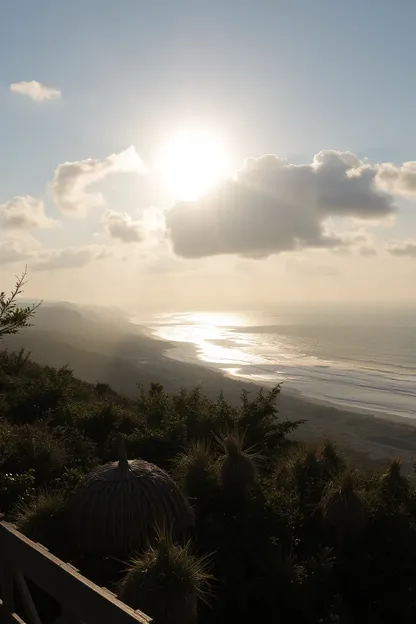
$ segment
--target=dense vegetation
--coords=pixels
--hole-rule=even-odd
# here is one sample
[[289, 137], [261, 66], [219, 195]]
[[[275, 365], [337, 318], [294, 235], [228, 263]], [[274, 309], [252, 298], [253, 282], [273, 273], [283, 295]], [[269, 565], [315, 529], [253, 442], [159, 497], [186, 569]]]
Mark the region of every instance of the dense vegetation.
[[[358, 472], [348, 465], [328, 439], [317, 447], [307, 447], [288, 441], [287, 434], [301, 424], [280, 419], [274, 404], [280, 388], [252, 397], [243, 392], [239, 408], [229, 405], [220, 395], [216, 401], [208, 400], [199, 389], [167, 395], [158, 383], [138, 393], [137, 400], [126, 399], [102, 384], [92, 385], [77, 380], [67, 368], [58, 370], [34, 364], [24, 353], [0, 352], [0, 509], [15, 519], [24, 532], [43, 542], [60, 555], [75, 562], [87, 574], [118, 589], [128, 602], [156, 616], [157, 623], [170, 621], [165, 613], [172, 613], [172, 585], [164, 588], [159, 568], [172, 560], [183, 571], [174, 594], [180, 601], [188, 591], [199, 597], [198, 622], [307, 622], [330, 621], [337, 614], [342, 622], [414, 622], [416, 607], [416, 493], [409, 481], [400, 475], [400, 465], [394, 461], [383, 474]], [[192, 505], [194, 522], [185, 537], [190, 543], [175, 543], [166, 536], [166, 528], [144, 553], [126, 552], [124, 561], [136, 556], [128, 577], [123, 577], [126, 565], [101, 553], [101, 563], [76, 551], [62, 536], [62, 516], [67, 500], [81, 478], [96, 466], [117, 457], [114, 441], [116, 432], [124, 435], [128, 456], [152, 462], [171, 474]], [[159, 587], [157, 604], [151, 597], [155, 587]], [[163, 612], [162, 594], [170, 606]], [[192, 613], [182, 621], [192, 621]], [[137, 575], [137, 592], [133, 582]]]
[[[199, 388], [168, 394], [159, 383], [138, 390], [135, 400], [117, 394], [106, 384], [91, 385], [76, 379], [68, 368], [56, 369], [35, 364], [25, 352], [11, 353], [0, 350], [0, 509], [21, 531], [81, 569], [87, 576], [119, 593], [122, 599], [152, 616], [156, 624], [277, 622], [410, 623], [416, 620], [416, 491], [412, 482], [401, 474], [399, 461], [392, 461], [383, 473], [361, 471], [350, 465], [329, 439], [308, 447], [292, 440], [302, 421], [286, 421], [278, 414], [275, 403], [281, 388], [250, 395], [243, 391], [239, 406], [230, 405], [221, 394], [215, 401], [207, 398]], [[25, 317], [2, 293], [3, 333], [27, 325], [33, 310], [27, 307]], [[53, 606], [42, 605], [45, 621]]]

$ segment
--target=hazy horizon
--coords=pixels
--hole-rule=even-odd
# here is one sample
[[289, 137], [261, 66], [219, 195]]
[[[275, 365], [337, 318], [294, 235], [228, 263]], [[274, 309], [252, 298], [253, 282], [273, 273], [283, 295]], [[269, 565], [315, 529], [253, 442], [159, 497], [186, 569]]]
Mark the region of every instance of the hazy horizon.
[[401, 0], [397, 5], [353, 0], [348, 5], [326, 1], [267, 2], [260, 8], [249, 0], [238, 2], [238, 7], [215, 0], [209, 3], [171, 2], [159, 8], [141, 0], [71, 2], [18, 0], [3, 7], [0, 49], [0, 119], [2, 168], [0, 172], [0, 288], [7, 291], [27, 264], [30, 278], [24, 296], [114, 306], [129, 310], [226, 309], [262, 306], [277, 302], [416, 302], [416, 86], [410, 80], [416, 60], [414, 41], [415, 2]]

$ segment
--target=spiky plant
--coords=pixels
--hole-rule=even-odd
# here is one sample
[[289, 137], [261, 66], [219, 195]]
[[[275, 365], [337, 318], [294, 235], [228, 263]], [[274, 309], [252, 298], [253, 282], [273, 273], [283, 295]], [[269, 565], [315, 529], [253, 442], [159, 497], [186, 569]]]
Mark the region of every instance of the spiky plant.
[[401, 463], [400, 459], [391, 460], [388, 470], [380, 478], [382, 492], [386, 497], [392, 496], [393, 498], [400, 499], [407, 495], [409, 488], [409, 483], [407, 479], [401, 475]]
[[296, 445], [279, 464], [276, 477], [277, 483], [282, 482], [288, 487], [295, 490], [299, 494], [301, 501], [308, 505], [317, 503], [320, 499], [325, 483], [322, 479], [323, 465], [319, 458], [316, 446], [312, 445]]
[[29, 504], [22, 504], [16, 509], [15, 522], [18, 530], [31, 539], [44, 545], [54, 553], [58, 555], [62, 555], [70, 549], [70, 544], [68, 530], [68, 516], [67, 499], [64, 493], [56, 491], [52, 491], [42, 490]]
[[318, 454], [318, 458], [322, 465], [324, 478], [338, 474], [345, 466], [343, 459], [339, 453], [335, 444], [329, 437], [325, 436]]
[[189, 497], [198, 499], [212, 489], [216, 478], [216, 458], [214, 454], [210, 443], [205, 440], [197, 440], [192, 442], [185, 451], [175, 458], [173, 462], [173, 469], [175, 477]]
[[359, 534], [365, 528], [367, 521], [367, 516], [364, 503], [360, 496], [355, 492], [354, 485], [354, 474], [351, 472], [347, 472], [338, 481], [331, 483], [324, 494], [320, 503], [320, 508], [325, 522], [330, 526], [341, 531], [342, 535], [346, 536]]
[[231, 493], [246, 495], [254, 485], [258, 474], [258, 466], [262, 459], [261, 454], [257, 452], [253, 447], [246, 448], [245, 441], [245, 433], [235, 428], [215, 437], [221, 449], [220, 464], [220, 473], [222, 482], [225, 488]]
[[207, 600], [210, 576], [207, 572], [207, 558], [198, 557], [192, 554], [189, 542], [183, 546], [174, 543], [170, 533], [160, 532], [156, 544], [131, 561], [126, 574], [119, 585], [119, 598], [133, 608], [140, 609], [150, 616], [155, 624], [195, 624], [197, 620], [197, 605], [199, 600]]
[[119, 439], [119, 461], [108, 463], [97, 468], [87, 475], [77, 487], [71, 500], [71, 510], [73, 529], [82, 551], [102, 555], [126, 556], [135, 551], [141, 551], [153, 539], [156, 526], [170, 526], [176, 535], [182, 535], [192, 524], [192, 513], [187, 501], [174, 481], [166, 472], [155, 465], [142, 460], [128, 460], [121, 439]]

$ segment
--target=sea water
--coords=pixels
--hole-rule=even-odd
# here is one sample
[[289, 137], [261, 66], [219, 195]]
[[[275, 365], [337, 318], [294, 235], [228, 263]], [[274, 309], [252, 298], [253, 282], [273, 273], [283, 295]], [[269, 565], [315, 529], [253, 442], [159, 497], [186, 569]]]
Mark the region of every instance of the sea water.
[[241, 380], [247, 380], [267, 387], [283, 381], [285, 389], [299, 392], [306, 397], [357, 410], [416, 418], [416, 306], [411, 304], [403, 305], [384, 304], [292, 305], [282, 304], [243, 312], [202, 312], [188, 311], [157, 315], [147, 324], [156, 337], [169, 341], [174, 347], [167, 350], [166, 355], [175, 359], [219, 369], [229, 376]]

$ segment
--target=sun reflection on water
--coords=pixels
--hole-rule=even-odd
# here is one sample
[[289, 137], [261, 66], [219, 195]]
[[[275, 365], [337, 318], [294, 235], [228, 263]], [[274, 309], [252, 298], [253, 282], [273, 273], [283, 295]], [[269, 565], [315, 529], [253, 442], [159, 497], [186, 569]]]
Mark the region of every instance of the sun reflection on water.
[[[213, 364], [232, 364], [236, 367], [240, 366], [260, 364], [265, 362], [264, 358], [255, 355], [244, 350], [250, 343], [249, 337], [246, 338], [234, 330], [248, 325], [248, 318], [242, 315], [214, 312], [194, 312], [190, 313], [181, 313], [164, 317], [159, 317], [156, 328], [156, 336], [171, 342], [188, 343], [195, 345], [199, 359], [205, 362]], [[237, 374], [239, 368], [233, 368], [233, 374]]]

